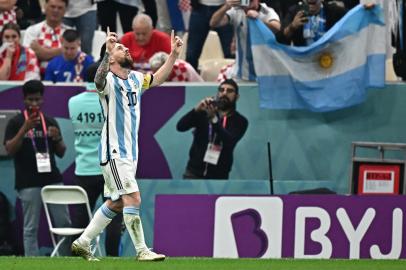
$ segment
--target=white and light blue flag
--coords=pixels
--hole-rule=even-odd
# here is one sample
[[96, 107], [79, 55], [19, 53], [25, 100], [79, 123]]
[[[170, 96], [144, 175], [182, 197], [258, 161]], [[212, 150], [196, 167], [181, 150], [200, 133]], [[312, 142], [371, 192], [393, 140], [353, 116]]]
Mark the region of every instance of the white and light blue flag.
[[308, 47], [294, 47], [281, 44], [277, 42], [273, 33], [259, 20], [249, 20], [250, 33], [254, 63], [260, 94], [260, 107], [272, 109], [304, 109], [319, 112], [336, 110], [365, 102], [367, 87], [383, 87], [385, 82], [385, 56], [386, 44], [384, 22], [382, 9], [378, 6], [368, 10], [360, 5], [351, 10], [320, 39]]

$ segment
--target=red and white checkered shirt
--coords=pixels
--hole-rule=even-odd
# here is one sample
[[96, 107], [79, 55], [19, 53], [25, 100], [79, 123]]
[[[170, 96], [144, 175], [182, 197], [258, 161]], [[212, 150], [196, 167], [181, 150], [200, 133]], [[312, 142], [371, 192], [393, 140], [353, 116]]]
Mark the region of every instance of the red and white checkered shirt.
[[176, 82], [184, 81], [191, 82], [202, 82], [203, 80], [190, 64], [183, 60], [179, 59], [177, 59], [173, 67], [172, 71], [167, 80], [167, 81]]
[[186, 12], [191, 10], [191, 4], [190, 0], [179, 0], [178, 3], [179, 10], [182, 12]]
[[[45, 20], [28, 28], [27, 29], [24, 36], [23, 45], [27, 47], [30, 47], [32, 41], [36, 40], [41, 46], [48, 48], [62, 48], [61, 39], [62, 35], [65, 30], [70, 28], [63, 24], [55, 28], [49, 27]], [[41, 74], [44, 74], [46, 67], [48, 63], [47, 61], [41, 61], [40, 66], [41, 70]]]
[[235, 63], [231, 63], [226, 65], [221, 68], [217, 78], [218, 83], [219, 82], [221, 82], [227, 79], [231, 79], [233, 74], [233, 71]]
[[[8, 80], [15, 80], [24, 81], [32, 79], [40, 79], [39, 67], [37, 58], [33, 50], [29, 48], [25, 48], [22, 46], [18, 46], [15, 50], [12, 61], [11, 60], [10, 75]], [[6, 57], [6, 50], [0, 56], [0, 67], [2, 66]]]
[[3, 29], [3, 26], [7, 24], [8, 23], [12, 22], [13, 23], [17, 23], [16, 14], [15, 10], [11, 10], [9, 11], [4, 11], [0, 13], [0, 33]]

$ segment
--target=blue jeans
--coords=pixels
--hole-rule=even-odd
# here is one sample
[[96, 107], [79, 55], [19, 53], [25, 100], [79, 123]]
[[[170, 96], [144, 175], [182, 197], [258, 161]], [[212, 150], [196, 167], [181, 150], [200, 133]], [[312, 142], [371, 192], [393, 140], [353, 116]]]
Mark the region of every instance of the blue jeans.
[[[193, 9], [190, 17], [188, 35], [186, 57], [186, 61], [189, 62], [196, 70], [198, 67], [198, 60], [201, 54], [204, 43], [207, 37], [210, 30], [210, 20], [214, 12], [222, 6], [211, 6], [199, 5], [198, 9]], [[213, 29], [218, 33], [225, 58], [233, 58], [230, 51], [230, 45], [234, 34], [232, 25], [225, 26]]]
[[[22, 207], [24, 228], [23, 229], [24, 253], [25, 256], [38, 256], [40, 255], [38, 243], [38, 233], [41, 209], [43, 205], [41, 197], [41, 187], [34, 187], [32, 188], [25, 188], [18, 191], [18, 196], [21, 201]], [[51, 215], [54, 227], [70, 227], [71, 222], [70, 221], [68, 209], [66, 205], [61, 205], [49, 204], [50, 215]], [[63, 256], [70, 256], [70, 247], [71, 241], [67, 238], [59, 248], [59, 254]]]
[[92, 52], [92, 44], [94, 32], [97, 28], [97, 11], [93, 10], [86, 13], [78, 17], [66, 18], [62, 19], [65, 24], [76, 28], [81, 38], [81, 50], [90, 56]]

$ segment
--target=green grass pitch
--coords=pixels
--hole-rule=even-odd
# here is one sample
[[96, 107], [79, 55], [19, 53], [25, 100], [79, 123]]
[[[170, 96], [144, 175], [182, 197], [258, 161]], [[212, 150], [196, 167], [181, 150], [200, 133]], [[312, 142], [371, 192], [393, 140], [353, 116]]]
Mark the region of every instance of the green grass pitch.
[[243, 270], [257, 270], [261, 269], [284, 270], [370, 270], [406, 270], [406, 260], [324, 260], [274, 259], [224, 259], [202, 258], [194, 258], [190, 257], [186, 258], [171, 257], [162, 262], [138, 262], [133, 258], [128, 257], [114, 258], [101, 258], [101, 262], [87, 262], [80, 258], [66, 257], [57, 257], [53, 258], [45, 257], [28, 258], [22, 257], [0, 257], [0, 270], [18, 270], [22, 269], [33, 270], [96, 270], [102, 270], [106, 269], [117, 270], [159, 270], [163, 269], [178, 270]]

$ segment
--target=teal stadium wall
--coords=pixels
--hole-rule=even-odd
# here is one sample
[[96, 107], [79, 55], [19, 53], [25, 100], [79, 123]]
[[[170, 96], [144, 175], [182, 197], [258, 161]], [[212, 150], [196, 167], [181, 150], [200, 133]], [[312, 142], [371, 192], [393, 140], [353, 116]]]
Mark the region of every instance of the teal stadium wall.
[[[275, 194], [285, 194], [292, 191], [322, 187], [327, 187], [340, 194], [348, 193], [349, 174], [351, 162], [351, 141], [366, 141], [406, 143], [406, 127], [405, 123], [406, 107], [406, 84], [391, 84], [382, 89], [370, 89], [366, 103], [357, 106], [333, 112], [319, 113], [296, 110], [265, 110], [259, 108], [259, 98], [257, 84], [241, 84], [238, 110], [249, 119], [249, 126], [246, 134], [236, 147], [234, 155], [235, 159], [229, 181], [186, 181], [181, 179], [188, 156], [188, 152], [192, 139], [191, 132], [182, 133], [176, 132], [176, 124], [180, 117], [194, 106], [204, 97], [214, 95], [218, 84], [186, 84], [184, 105], [165, 123], [155, 136], [168, 163], [173, 179], [139, 179], [143, 202], [142, 213], [147, 242], [150, 246], [153, 242], [154, 202], [155, 194], [269, 194], [267, 147], [267, 142], [271, 142]], [[14, 190], [14, 178], [13, 165], [11, 159], [0, 159], [0, 190], [7, 195], [14, 208], [16, 204], [16, 194]], [[61, 171], [67, 170], [74, 161], [73, 136], [72, 126], [67, 118], [57, 118], [62, 130], [68, 149], [64, 158], [57, 161]], [[134, 254], [127, 234], [123, 238], [123, 255], [130, 255]], [[0, 94], [17, 85], [4, 83], [0, 88]], [[174, 83], [150, 91], [164, 91]], [[161, 109], [157, 106], [156, 113]], [[44, 246], [45, 251], [50, 249]]]

